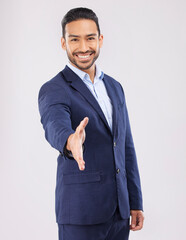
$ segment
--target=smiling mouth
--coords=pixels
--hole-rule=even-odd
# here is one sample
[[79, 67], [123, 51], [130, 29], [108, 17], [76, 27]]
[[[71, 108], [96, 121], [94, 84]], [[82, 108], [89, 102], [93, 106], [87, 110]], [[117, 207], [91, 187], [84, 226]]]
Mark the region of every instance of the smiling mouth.
[[75, 54], [75, 56], [82, 60], [88, 60], [93, 53], [92, 51], [91, 53], [86, 54], [88, 53], [84, 54]]

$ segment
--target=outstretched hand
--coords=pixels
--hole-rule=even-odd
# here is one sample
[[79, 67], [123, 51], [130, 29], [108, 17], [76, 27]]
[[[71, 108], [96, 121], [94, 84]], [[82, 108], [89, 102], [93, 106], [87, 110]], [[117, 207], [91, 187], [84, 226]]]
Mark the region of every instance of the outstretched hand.
[[71, 134], [68, 139], [66, 148], [71, 151], [74, 158], [77, 162], [80, 170], [84, 170], [85, 168], [85, 162], [83, 159], [83, 151], [82, 146], [85, 140], [86, 135], [85, 130], [86, 125], [88, 124], [89, 118], [87, 117], [85, 117], [80, 123], [76, 129], [75, 133]]

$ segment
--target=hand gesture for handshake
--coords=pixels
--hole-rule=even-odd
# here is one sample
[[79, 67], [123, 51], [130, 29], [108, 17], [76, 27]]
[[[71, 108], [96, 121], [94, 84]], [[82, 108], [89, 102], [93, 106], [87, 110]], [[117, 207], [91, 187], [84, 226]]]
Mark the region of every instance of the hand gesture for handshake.
[[86, 125], [87, 125], [89, 120], [88, 117], [85, 117], [80, 123], [78, 127], [76, 129], [75, 133], [71, 134], [68, 138], [67, 142], [66, 149], [71, 151], [74, 159], [77, 161], [78, 165], [80, 170], [84, 170], [85, 168], [85, 162], [83, 159], [83, 151], [82, 146], [85, 140], [86, 135], [85, 130]]

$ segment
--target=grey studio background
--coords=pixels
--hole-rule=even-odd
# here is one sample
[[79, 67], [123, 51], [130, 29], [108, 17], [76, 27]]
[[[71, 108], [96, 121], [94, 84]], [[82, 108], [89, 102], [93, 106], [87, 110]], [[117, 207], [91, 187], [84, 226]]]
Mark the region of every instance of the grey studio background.
[[185, 97], [186, 79], [185, 61], [186, 57], [186, 2], [181, 0], [130, 0], [111, 1], [107, 0], [93, 1], [33, 0], [5, 0], [0, 2], [0, 51], [0, 67], [1, 128], [0, 189], [0, 239], [5, 240], [42, 240], [57, 239], [57, 225], [55, 221], [54, 195], [55, 191], [56, 171], [58, 152], [49, 145], [45, 140], [38, 110], [37, 99], [39, 89], [43, 83], [49, 80], [65, 67], [67, 60], [66, 53], [62, 50], [60, 45], [61, 29], [60, 22], [65, 13], [71, 8], [82, 6], [91, 8], [98, 14], [101, 30], [104, 35], [104, 44], [98, 62], [103, 71], [118, 80], [124, 87], [135, 146], [139, 165], [144, 202], [145, 221], [143, 230], [136, 232], [130, 232], [130, 240], [184, 240], [185, 236], [186, 196], [185, 190], [186, 128]]

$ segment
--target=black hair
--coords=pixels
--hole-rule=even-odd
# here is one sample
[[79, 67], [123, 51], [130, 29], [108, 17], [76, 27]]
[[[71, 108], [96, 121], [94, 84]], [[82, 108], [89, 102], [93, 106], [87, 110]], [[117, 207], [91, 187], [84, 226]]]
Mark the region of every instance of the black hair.
[[99, 25], [98, 18], [94, 12], [90, 9], [81, 7], [77, 8], [74, 8], [68, 11], [63, 18], [61, 22], [62, 30], [62, 36], [65, 37], [65, 28], [66, 24], [71, 23], [69, 22], [75, 21], [81, 19], [88, 19], [92, 20], [96, 23], [98, 31], [99, 37], [100, 35], [100, 29]]

